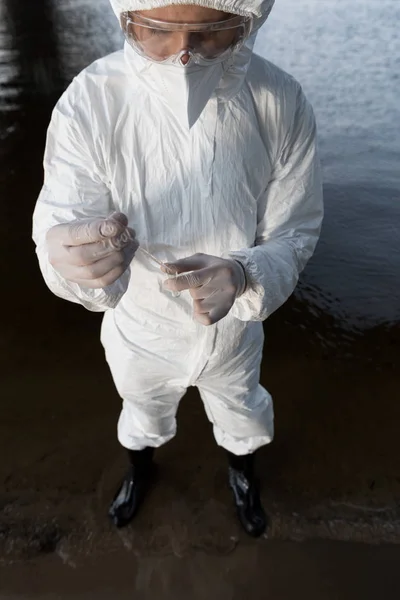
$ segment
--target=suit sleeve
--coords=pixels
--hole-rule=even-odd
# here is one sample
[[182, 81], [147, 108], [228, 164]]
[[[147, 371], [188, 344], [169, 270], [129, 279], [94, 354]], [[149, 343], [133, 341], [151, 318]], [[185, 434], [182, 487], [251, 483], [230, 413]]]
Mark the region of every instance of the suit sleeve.
[[314, 252], [320, 233], [323, 216], [323, 201], [321, 172], [317, 149], [315, 120], [313, 111], [299, 85], [293, 110], [286, 129], [287, 133], [266, 190], [259, 203], [257, 233], [255, 246], [229, 253], [230, 257], [240, 261], [244, 267], [248, 282], [247, 290], [235, 303], [232, 309], [233, 316], [244, 321], [260, 321], [266, 319], [286, 301], [294, 290], [301, 272]]
[[40, 268], [46, 284], [54, 294], [66, 300], [81, 304], [90, 311], [100, 312], [116, 306], [128, 287], [130, 276], [130, 268], [113, 284], [103, 289], [89, 289], [64, 279], [50, 264], [46, 245], [46, 234], [51, 227], [78, 219], [84, 219], [92, 217], [107, 217], [113, 210], [112, 201], [105, 177], [100, 166], [101, 162], [96, 155], [95, 146], [91, 137], [90, 108], [81, 93], [79, 83], [75, 80], [61, 98], [53, 112], [48, 132], [44, 160], [44, 183], [33, 214], [33, 235]]

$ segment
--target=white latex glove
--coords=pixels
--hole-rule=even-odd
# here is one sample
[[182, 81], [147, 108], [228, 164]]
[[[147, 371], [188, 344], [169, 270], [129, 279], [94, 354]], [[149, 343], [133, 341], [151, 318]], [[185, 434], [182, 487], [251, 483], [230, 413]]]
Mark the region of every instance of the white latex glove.
[[48, 256], [51, 265], [64, 279], [78, 284], [83, 287], [95, 289], [107, 287], [119, 279], [129, 266], [139, 246], [135, 238], [135, 231], [127, 227], [129, 219], [122, 213], [113, 213], [109, 218], [92, 218], [74, 221], [64, 224], [56, 225], [49, 230], [46, 237]]
[[171, 263], [166, 263], [163, 271], [169, 274], [172, 272], [180, 275], [165, 281], [163, 285], [167, 289], [174, 292], [189, 291], [194, 301], [194, 318], [203, 325], [211, 325], [216, 323], [227, 315], [237, 298], [246, 290], [246, 278], [244, 268], [238, 261], [230, 259], [224, 259], [205, 254], [196, 254], [190, 257]]

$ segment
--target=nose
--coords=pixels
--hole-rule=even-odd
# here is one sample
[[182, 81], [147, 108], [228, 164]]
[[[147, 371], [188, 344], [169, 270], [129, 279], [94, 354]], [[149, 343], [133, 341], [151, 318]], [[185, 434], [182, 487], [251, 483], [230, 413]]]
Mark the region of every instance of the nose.
[[191, 58], [190, 54], [184, 54], [180, 57], [180, 61], [184, 66], [188, 64]]
[[[191, 32], [180, 31], [175, 33], [174, 38], [174, 52], [177, 53], [188, 51], [191, 49], [191, 39], [192, 35]], [[180, 58], [181, 64], [185, 66], [190, 62], [191, 58], [189, 53], [184, 53]]]
[[190, 32], [181, 31], [176, 33], [175, 40], [176, 49], [178, 52], [184, 50], [188, 49], [190, 48], [190, 44], [191, 34]]

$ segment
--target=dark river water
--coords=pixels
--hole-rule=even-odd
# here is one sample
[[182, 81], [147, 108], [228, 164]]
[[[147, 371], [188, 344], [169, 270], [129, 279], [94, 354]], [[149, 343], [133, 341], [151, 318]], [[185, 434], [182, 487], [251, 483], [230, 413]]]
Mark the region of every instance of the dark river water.
[[[278, 0], [269, 20], [259, 35], [256, 51], [279, 65], [299, 79], [314, 106], [318, 121], [325, 182], [326, 218], [318, 250], [302, 277], [296, 296], [305, 300], [310, 311], [332, 314], [340, 320], [341, 325], [350, 328], [362, 328], [384, 323], [392, 324], [400, 320], [400, 28], [400, 0], [323, 0]], [[73, 76], [93, 60], [122, 46], [122, 37], [107, 0], [36, 0], [34, 4], [20, 0], [0, 0], [0, 103], [1, 119], [0, 143], [5, 150], [21, 128], [21, 119], [33, 95], [54, 101]]]

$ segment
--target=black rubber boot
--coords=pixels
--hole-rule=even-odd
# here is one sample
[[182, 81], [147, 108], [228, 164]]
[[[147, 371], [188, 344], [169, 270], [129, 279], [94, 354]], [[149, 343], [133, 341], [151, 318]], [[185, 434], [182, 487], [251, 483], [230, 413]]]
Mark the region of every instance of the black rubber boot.
[[148, 448], [138, 451], [128, 451], [130, 463], [129, 469], [109, 509], [109, 515], [113, 522], [118, 527], [125, 527], [134, 517], [145, 496], [154, 473], [154, 465], [153, 460], [154, 448]]
[[229, 467], [229, 484], [233, 492], [239, 520], [246, 533], [254, 537], [259, 537], [264, 533], [267, 527], [267, 519], [261, 504], [258, 485], [254, 475], [254, 455], [236, 456], [228, 451]]

